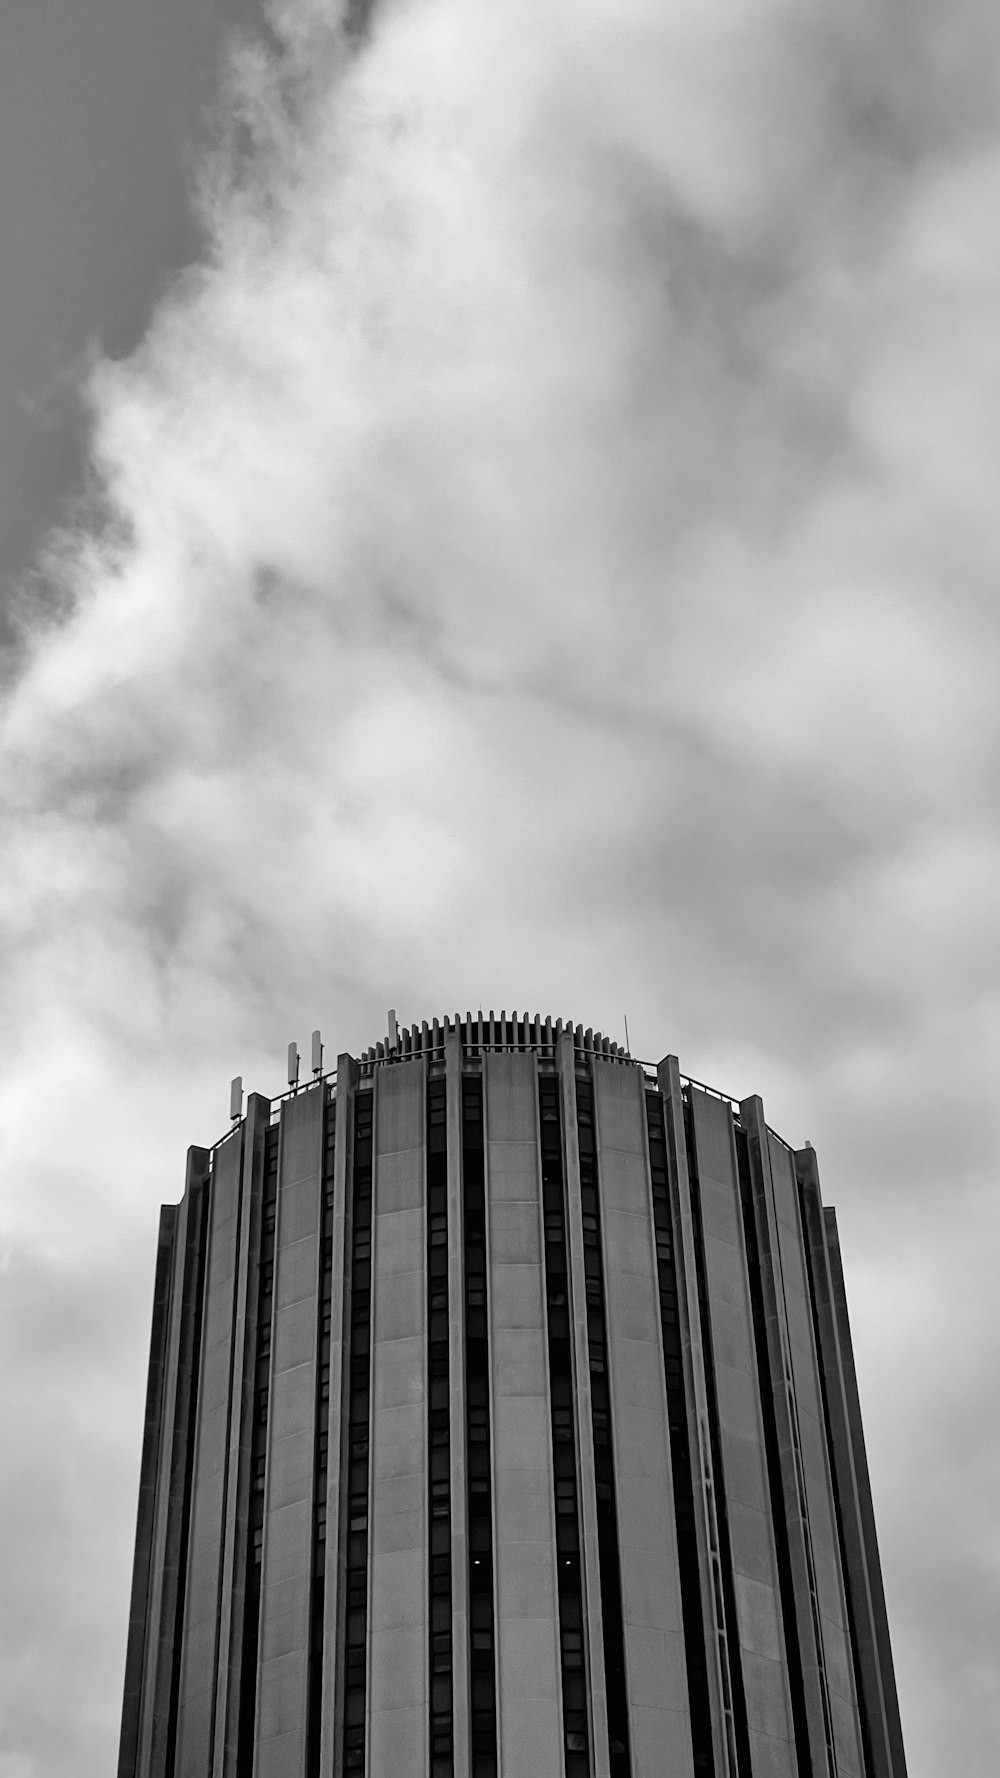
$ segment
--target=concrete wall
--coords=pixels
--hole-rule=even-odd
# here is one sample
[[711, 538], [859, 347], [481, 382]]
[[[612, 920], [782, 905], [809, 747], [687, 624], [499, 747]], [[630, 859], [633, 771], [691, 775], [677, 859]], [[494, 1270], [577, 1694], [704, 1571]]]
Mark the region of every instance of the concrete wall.
[[594, 1095], [608, 1356], [624, 1631], [634, 1778], [681, 1778], [693, 1772], [687, 1676], [673, 1506], [673, 1494], [642, 1078], [637, 1070], [594, 1059]]
[[871, 1579], [865, 1554], [859, 1488], [847, 1406], [844, 1374], [816, 1158], [812, 1148], [795, 1154], [795, 1166], [807, 1242], [809, 1281], [813, 1303], [831, 1459], [837, 1493], [839, 1529], [854, 1640], [855, 1677], [859, 1693], [859, 1709], [871, 1778], [892, 1778], [892, 1759], [879, 1662]]
[[427, 1064], [418, 1059], [376, 1073], [374, 1121], [372, 1391], [368, 1717], [369, 1739], [368, 1778], [421, 1778], [428, 1768], [429, 1737], [428, 1488], [427, 1466], [425, 1105]]
[[210, 1190], [208, 1246], [203, 1321], [178, 1710], [176, 1778], [204, 1778], [212, 1771], [223, 1533], [225, 1513], [236, 1295], [243, 1128], [226, 1139], [216, 1151]]
[[554, 1499], [543, 1261], [535, 1063], [531, 1055], [494, 1053], [484, 1057], [488, 1298], [493, 1438], [493, 1491], [499, 1778], [558, 1778], [563, 1768]]
[[838, 1773], [857, 1778], [863, 1773], [863, 1757], [848, 1631], [847, 1611], [810, 1298], [793, 1154], [769, 1131], [768, 1139], [800, 1447], [808, 1510], [808, 1525], [820, 1618], [821, 1651], [829, 1697]]
[[258, 1664], [255, 1778], [302, 1778], [305, 1768], [307, 1719], [320, 1259], [322, 1209], [321, 1192], [323, 1086], [316, 1086], [284, 1102], [281, 1114], [277, 1208], [274, 1257], [274, 1284]]
[[196, 1311], [202, 1254], [203, 1216], [211, 1158], [208, 1150], [192, 1148], [188, 1152], [185, 1195], [179, 1208], [175, 1234], [163, 1416], [166, 1435], [161, 1450], [153, 1550], [148, 1643], [144, 1665], [138, 1770], [142, 1778], [166, 1778], [174, 1665], [179, 1657], [185, 1569], [183, 1561], [192, 1452], [191, 1419], [198, 1358], [195, 1342]]
[[794, 1778], [796, 1763], [749, 1282], [730, 1105], [709, 1094], [692, 1089], [690, 1093], [723, 1476], [717, 1480], [724, 1498], [735, 1593], [740, 1664], [754, 1772], [772, 1778]]
[[159, 1578], [151, 1562], [156, 1539], [157, 1495], [165, 1494], [169, 1470], [169, 1421], [164, 1413], [170, 1316], [178, 1209], [164, 1205], [160, 1213], [139, 1489], [136, 1537], [131, 1590], [118, 1770], [120, 1778], [134, 1778], [138, 1758], [145, 1669], [154, 1668], [157, 1654], [156, 1613], [150, 1610], [150, 1594], [155, 1584], [159, 1593]]
[[[862, 1673], [870, 1711], [873, 1778], [906, 1778], [906, 1764], [873, 1508], [836, 1215], [832, 1208], [822, 1210], [823, 1238], [828, 1261], [831, 1296], [847, 1418], [847, 1434], [856, 1489], [857, 1523], [850, 1533], [860, 1538], [861, 1550], [855, 1554], [864, 1569], [863, 1588], [870, 1616], [861, 1624]], [[867, 1637], [874, 1637], [874, 1648], [868, 1646]], [[816, 1202], [820, 1198], [816, 1175]], [[815, 1157], [811, 1155], [810, 1170], [815, 1166]]]

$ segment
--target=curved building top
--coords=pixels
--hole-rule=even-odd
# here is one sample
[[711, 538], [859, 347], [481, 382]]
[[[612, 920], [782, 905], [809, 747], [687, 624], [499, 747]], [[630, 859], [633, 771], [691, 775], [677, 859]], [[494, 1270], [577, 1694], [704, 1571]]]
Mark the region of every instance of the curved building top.
[[[727, 1104], [738, 1119], [741, 1099], [680, 1071], [675, 1055], [654, 1062], [640, 1060], [619, 1042], [590, 1027], [548, 1015], [488, 1011], [457, 1013], [405, 1025], [398, 1024], [393, 1011], [388, 1014], [386, 1035], [356, 1055], [345, 1052], [339, 1059], [349, 1059], [362, 1083], [384, 1068], [420, 1059], [443, 1066], [449, 1048], [457, 1041], [463, 1057], [471, 1060], [490, 1053], [524, 1053], [536, 1055], [541, 1066], [553, 1066], [570, 1042], [578, 1064], [597, 1059], [640, 1070], [653, 1086], [668, 1062], [679, 1086], [694, 1087]], [[272, 1120], [278, 1116], [283, 1103], [312, 1084], [323, 1082], [334, 1092], [338, 1067], [325, 1065], [321, 1033], [312, 1033], [310, 1083], [296, 1043], [288, 1045], [288, 1089], [269, 1096]], [[230, 1117], [236, 1122], [243, 1114], [243, 1080], [238, 1076], [231, 1085]]]
[[583, 1052], [628, 1062], [635, 1061], [631, 1054], [616, 1042], [589, 1027], [535, 1014], [501, 1011], [498, 1016], [492, 1010], [488, 1014], [459, 1013], [408, 1026], [398, 1026], [392, 1013], [386, 1038], [370, 1046], [358, 1060], [366, 1064], [404, 1060], [423, 1055], [428, 1057], [443, 1056], [446, 1036], [457, 1030], [463, 1050], [528, 1050], [551, 1054], [563, 1034], [572, 1034], [575, 1047]]

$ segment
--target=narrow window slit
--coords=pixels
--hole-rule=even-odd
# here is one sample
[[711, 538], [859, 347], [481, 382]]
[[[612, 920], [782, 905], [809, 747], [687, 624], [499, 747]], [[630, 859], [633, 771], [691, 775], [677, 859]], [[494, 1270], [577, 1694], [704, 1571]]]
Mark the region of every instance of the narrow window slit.
[[663, 1102], [659, 1091], [652, 1091], [645, 1098], [665, 1376], [682, 1613], [685, 1636], [694, 1769], [700, 1778], [711, 1778], [714, 1768], [706, 1647], [694, 1513], [694, 1486], [677, 1317], [678, 1285], [668, 1183], [668, 1165]]
[[451, 1539], [449, 1365], [448, 1330], [448, 1273], [446, 1083], [443, 1078], [432, 1078], [427, 1086], [427, 1141], [426, 1146], [427, 1210], [428, 1448], [428, 1509], [430, 1549], [430, 1664], [429, 1727], [431, 1778], [453, 1778], [453, 1672]]
[[470, 1660], [472, 1751], [471, 1778], [497, 1778], [497, 1748], [492, 1507], [490, 1444], [490, 1405], [487, 1303], [485, 1182], [482, 1080], [465, 1078], [462, 1089], [463, 1196], [465, 1233], [465, 1306], [466, 1364]]
[[598, 1536], [609, 1734], [610, 1778], [631, 1778], [631, 1767], [620, 1564], [610, 1416], [611, 1408], [606, 1369], [606, 1330], [601, 1249], [593, 1091], [591, 1081], [576, 1076], [576, 1096], [588, 1325], [588, 1341], [597, 1504]]
[[343, 1771], [353, 1776], [365, 1772], [365, 1738], [368, 1590], [368, 1545], [371, 1271], [373, 1131], [373, 1101], [371, 1091], [355, 1096], [354, 1158], [352, 1187], [351, 1296], [347, 1447], [347, 1519], [345, 1579], [346, 1595], [343, 1683]]
[[539, 1079], [539, 1119], [545, 1242], [544, 1250], [553, 1466], [556, 1510], [557, 1576], [565, 1761], [565, 1778], [590, 1778], [590, 1719], [583, 1649], [583, 1607], [580, 1556], [579, 1483], [577, 1474], [568, 1285], [564, 1168], [558, 1080], [551, 1076]]
[[251, 1486], [247, 1533], [246, 1589], [237, 1744], [236, 1778], [251, 1778], [253, 1768], [262, 1562], [264, 1526], [270, 1361], [273, 1303], [274, 1251], [277, 1213], [279, 1126], [273, 1123], [265, 1131], [261, 1208], [261, 1227], [258, 1278], [258, 1309], [255, 1333], [254, 1372], [255, 1386], [250, 1457]]

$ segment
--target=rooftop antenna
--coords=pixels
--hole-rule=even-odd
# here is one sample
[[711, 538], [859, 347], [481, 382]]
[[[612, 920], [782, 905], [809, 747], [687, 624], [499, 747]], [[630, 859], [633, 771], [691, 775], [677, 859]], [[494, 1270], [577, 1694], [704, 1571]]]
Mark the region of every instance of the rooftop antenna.
[[628, 1029], [627, 1014], [624, 1014], [625, 1042], [626, 1053], [631, 1059], [631, 1054]]
[[387, 1018], [388, 1041], [387, 1047], [390, 1052], [399, 1048], [399, 1036], [395, 1009], [389, 1008]]
[[298, 1088], [300, 1062], [297, 1044], [293, 1042], [288, 1045], [288, 1057], [287, 1076], [289, 1088], [294, 1090]]
[[317, 1076], [322, 1072], [323, 1052], [323, 1046], [321, 1038], [321, 1033], [318, 1029], [313, 1031], [311, 1039], [311, 1066], [313, 1075]]
[[231, 1080], [230, 1095], [230, 1117], [235, 1122], [240, 1120], [242, 1116], [243, 1088], [242, 1076], [237, 1076]]

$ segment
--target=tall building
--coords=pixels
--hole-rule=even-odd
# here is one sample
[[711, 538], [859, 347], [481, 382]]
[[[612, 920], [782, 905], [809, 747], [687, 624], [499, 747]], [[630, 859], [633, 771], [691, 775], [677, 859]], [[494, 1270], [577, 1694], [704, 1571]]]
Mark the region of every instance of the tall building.
[[119, 1770], [120, 1778], [850, 1778], [904, 1778], [905, 1769], [835, 1218], [822, 1204], [814, 1151], [790, 1149], [766, 1124], [759, 1097], [738, 1103], [681, 1076], [673, 1056], [651, 1069], [580, 1026], [504, 1015], [416, 1026], [272, 1103], [256, 1094], [215, 1149], [191, 1148], [184, 1199], [161, 1216]]

